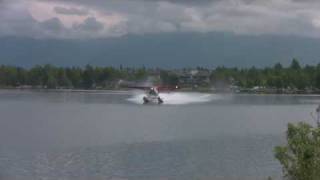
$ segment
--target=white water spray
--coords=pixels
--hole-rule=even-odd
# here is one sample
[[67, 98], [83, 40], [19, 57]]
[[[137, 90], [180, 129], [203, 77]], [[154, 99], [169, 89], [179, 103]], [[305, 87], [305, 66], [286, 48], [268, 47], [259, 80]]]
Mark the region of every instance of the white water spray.
[[[202, 103], [209, 102], [213, 100], [221, 98], [219, 97], [221, 96], [211, 94], [203, 93], [198, 93], [180, 92], [176, 92], [172, 93], [160, 93], [159, 96], [164, 100], [164, 104], [174, 105], [191, 104], [198, 103]], [[131, 98], [127, 99], [129, 101], [138, 104], [143, 104], [143, 97], [146, 95], [143, 93], [135, 93]]]

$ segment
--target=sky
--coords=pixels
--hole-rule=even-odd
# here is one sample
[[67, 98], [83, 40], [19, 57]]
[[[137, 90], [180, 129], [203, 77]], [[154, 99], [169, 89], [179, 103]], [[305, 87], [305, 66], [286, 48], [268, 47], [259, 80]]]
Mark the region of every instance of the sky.
[[[308, 40], [318, 40], [320, 36], [320, 1], [316, 0], [0, 0], [0, 38], [28, 38], [40, 40], [59, 40], [63, 41], [68, 40], [75, 41], [82, 40], [78, 43], [86, 43], [86, 41], [117, 39], [122, 39], [128, 36], [150, 36], [159, 37], [159, 35], [185, 34], [200, 35], [198, 36], [216, 33], [224, 33], [231, 34], [235, 37], [240, 36], [258, 38], [263, 37], [262, 43], [266, 42], [264, 36], [280, 38], [294, 37], [292, 38], [304, 38]], [[288, 58], [293, 55], [304, 57], [306, 52], [290, 52], [286, 51]], [[27, 57], [31, 57], [33, 52], [29, 52]], [[315, 59], [306, 59], [306, 61], [315, 61]], [[17, 59], [13, 58], [8, 60], [17, 61]], [[219, 39], [223, 45], [224, 40]], [[142, 56], [132, 57], [138, 59]], [[249, 48], [259, 48], [259, 43], [258, 46]], [[190, 49], [183, 49], [184, 52]], [[223, 55], [219, 58], [225, 58]], [[280, 56], [274, 56], [275, 59]], [[4, 61], [0, 59], [0, 63]], [[289, 46], [290, 44], [283, 43]]]
[[314, 0], [203, 0], [0, 0], [0, 36], [17, 36], [37, 38], [49, 38], [76, 39], [117, 37], [130, 34], [168, 33], [173, 32], [195, 32], [199, 33], [214, 32], [229, 32], [242, 35], [257, 35], [266, 34], [289, 35], [304, 36], [316, 38], [320, 38], [320, 1]]

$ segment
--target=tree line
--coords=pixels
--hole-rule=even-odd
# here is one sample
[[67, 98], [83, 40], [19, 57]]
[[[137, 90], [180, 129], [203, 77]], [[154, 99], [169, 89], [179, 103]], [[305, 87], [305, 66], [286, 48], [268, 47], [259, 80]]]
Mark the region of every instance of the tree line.
[[[150, 76], [155, 76], [159, 77], [158, 82], [167, 85], [179, 85], [179, 75], [178, 70], [148, 69], [144, 67], [138, 68], [124, 68], [121, 66], [117, 68], [113, 67], [97, 67], [89, 65], [82, 68], [78, 67], [58, 67], [51, 65], [35, 66], [31, 68], [26, 68], [2, 65], [0, 68], [0, 87], [12, 87], [27, 86], [47, 88], [58, 88], [93, 89], [98, 87], [103, 88], [114, 88], [114, 84], [119, 80], [138, 81], [146, 80]], [[209, 72], [210, 86], [214, 86], [220, 83], [231, 85], [236, 85], [243, 88], [251, 88], [257, 86], [272, 88], [288, 88], [304, 89], [308, 88], [315, 89], [320, 89], [320, 64], [314, 66], [310, 65], [301, 66], [297, 59], [293, 59], [290, 65], [286, 67], [279, 63], [276, 64], [272, 67], [258, 68], [254, 67], [248, 68], [236, 68], [218, 67], [214, 69], [209, 69], [201, 67], [196, 68], [200, 71], [204, 71]], [[183, 70], [188, 72], [188, 69]]]
[[231, 68], [219, 67], [214, 70], [211, 74], [211, 80], [214, 84], [214, 82], [224, 81], [230, 84], [230, 83], [234, 82], [235, 85], [246, 88], [251, 88], [257, 86], [265, 87], [270, 88], [294, 88], [302, 90], [307, 88], [316, 89], [314, 88], [320, 89], [320, 64], [315, 66], [309, 65], [301, 66], [297, 59], [293, 59], [291, 63], [288, 67], [284, 67], [282, 64], [278, 63], [272, 67], [268, 67], [260, 69], [255, 67], [241, 69], [235, 68]]
[[145, 79], [147, 76], [147, 72], [145, 68], [139, 68], [135, 69], [129, 68], [99, 67], [94, 67], [88, 64], [85, 68], [75, 67], [58, 67], [51, 65], [44, 65], [42, 66], [38, 65], [29, 69], [19, 67], [2, 65], [0, 68], [0, 86], [5, 87], [9, 87], [28, 86], [52, 89], [60, 87], [63, 88], [88, 89], [92, 89], [98, 87], [107, 88], [113, 84], [111, 83], [120, 79], [132, 80], [136, 80]]

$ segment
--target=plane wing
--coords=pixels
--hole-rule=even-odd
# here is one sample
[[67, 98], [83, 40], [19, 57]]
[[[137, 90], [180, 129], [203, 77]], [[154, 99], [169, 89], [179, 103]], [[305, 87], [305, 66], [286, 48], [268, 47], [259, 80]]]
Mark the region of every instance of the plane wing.
[[148, 90], [151, 88], [153, 88], [157, 89], [157, 91], [161, 92], [174, 91], [180, 88], [177, 86], [127, 86], [127, 88], [133, 89]]

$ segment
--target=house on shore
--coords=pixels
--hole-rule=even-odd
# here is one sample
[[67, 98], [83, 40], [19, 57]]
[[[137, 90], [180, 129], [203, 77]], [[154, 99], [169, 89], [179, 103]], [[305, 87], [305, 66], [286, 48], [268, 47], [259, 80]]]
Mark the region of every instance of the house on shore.
[[181, 86], [192, 87], [204, 86], [208, 86], [210, 83], [210, 71], [208, 70], [180, 70], [182, 71], [177, 71], [176, 74], [178, 78], [180, 87]]

